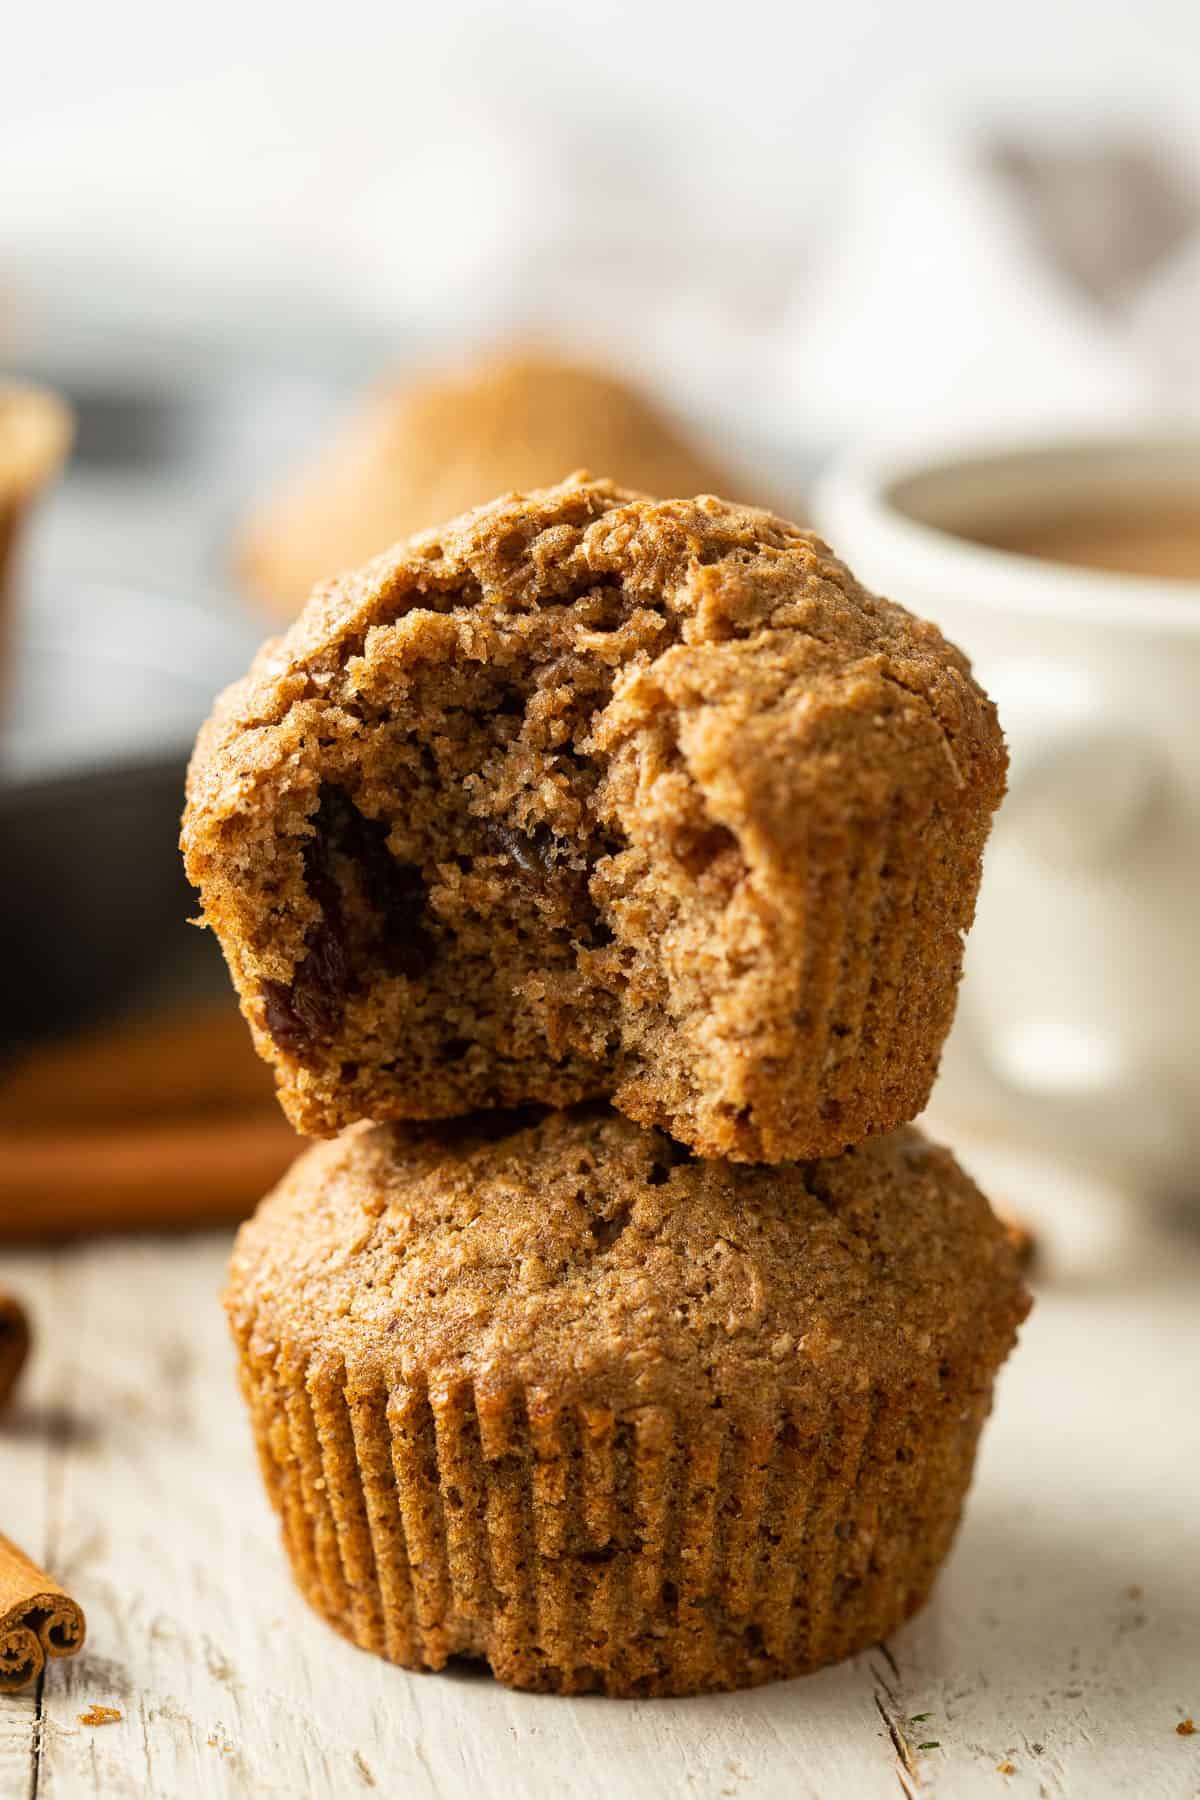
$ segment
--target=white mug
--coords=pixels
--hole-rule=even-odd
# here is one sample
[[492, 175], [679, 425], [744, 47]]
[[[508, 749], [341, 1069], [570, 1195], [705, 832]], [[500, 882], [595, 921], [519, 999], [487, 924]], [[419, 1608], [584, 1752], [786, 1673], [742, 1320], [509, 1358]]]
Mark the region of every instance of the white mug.
[[1195, 506], [1200, 530], [1200, 438], [1179, 436], [904, 455], [882, 452], [853, 455], [827, 471], [813, 498], [814, 523], [865, 583], [935, 621], [968, 655], [999, 709], [1011, 753], [1010, 787], [992, 836], [956, 1021], [943, 1062], [937, 1108], [971, 1128], [1000, 1131], [1104, 1172], [1137, 1192], [1200, 1199], [1200, 581], [1152, 579], [1066, 566], [969, 542], [969, 534], [1158, 498]]

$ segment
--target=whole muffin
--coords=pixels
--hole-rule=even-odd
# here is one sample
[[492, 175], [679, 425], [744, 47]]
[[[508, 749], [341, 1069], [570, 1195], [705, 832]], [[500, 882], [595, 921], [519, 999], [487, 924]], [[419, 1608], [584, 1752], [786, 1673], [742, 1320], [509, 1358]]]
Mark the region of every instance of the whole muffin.
[[737, 491], [738, 484], [688, 443], [658, 409], [634, 387], [596, 370], [541, 354], [497, 355], [417, 382], [393, 381], [371, 394], [314, 461], [286, 482], [249, 520], [238, 546], [238, 563], [248, 585], [284, 620], [297, 615], [316, 583], [356, 567], [399, 540], [508, 491], [543, 487], [583, 464], [604, 471], [630, 488], [652, 495]]
[[454, 1127], [361, 1127], [307, 1152], [238, 1236], [227, 1299], [265, 1478], [297, 1582], [310, 1603], [355, 1643], [408, 1667], [440, 1669], [451, 1655], [485, 1658], [499, 1679], [518, 1687], [631, 1695], [688, 1694], [800, 1674], [876, 1642], [922, 1605], [956, 1529], [995, 1375], [1029, 1306], [1006, 1234], [953, 1159], [908, 1128], [834, 1160], [769, 1169], [691, 1160], [666, 1136], [597, 1107], [525, 1121], [494, 1115]]
[[261, 1055], [274, 1063], [282, 1105], [299, 1131], [325, 1136], [358, 1119], [450, 1117], [483, 1108], [610, 1097], [631, 1118], [663, 1127], [702, 1155], [766, 1161], [828, 1154], [913, 1118], [926, 1102], [949, 1025], [992, 812], [1004, 791], [1005, 753], [994, 710], [961, 656], [933, 626], [866, 592], [820, 540], [767, 513], [711, 498], [654, 502], [581, 477], [540, 493], [498, 501], [322, 590], [284, 639], [266, 644], [249, 676], [221, 698], [191, 761], [183, 839], [187, 868], [224, 950]]

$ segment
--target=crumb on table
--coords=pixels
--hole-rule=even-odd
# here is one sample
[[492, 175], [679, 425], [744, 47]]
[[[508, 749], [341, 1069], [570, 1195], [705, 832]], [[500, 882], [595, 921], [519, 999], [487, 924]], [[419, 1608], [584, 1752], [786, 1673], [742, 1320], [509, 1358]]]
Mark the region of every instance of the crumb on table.
[[124, 1715], [118, 1708], [93, 1703], [86, 1712], [77, 1716], [80, 1724], [91, 1727], [104, 1725], [121, 1721]]
[[1181, 1736], [1190, 1736], [1195, 1734], [1197, 1729], [1192, 1717], [1188, 1716], [1181, 1720], [1175, 1727], [1176, 1733]]

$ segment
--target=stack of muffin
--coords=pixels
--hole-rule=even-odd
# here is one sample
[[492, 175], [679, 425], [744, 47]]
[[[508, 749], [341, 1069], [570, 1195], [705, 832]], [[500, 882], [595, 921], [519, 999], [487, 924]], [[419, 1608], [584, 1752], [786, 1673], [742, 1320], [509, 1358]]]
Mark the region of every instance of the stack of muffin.
[[955, 1161], [907, 1125], [926, 1101], [949, 1023], [990, 820], [1003, 791], [1006, 758], [993, 707], [937, 630], [863, 590], [819, 540], [766, 513], [708, 498], [658, 503], [578, 475], [554, 488], [494, 502], [316, 592], [299, 621], [218, 704], [192, 759], [184, 853], [290, 1120], [327, 1141], [306, 1153], [238, 1237], [228, 1300], [263, 1470], [299, 1587], [332, 1624], [362, 1646], [415, 1669], [476, 1656], [516, 1687], [648, 1696], [735, 1687], [807, 1671], [879, 1640], [922, 1604], [954, 1534], [994, 1380], [1028, 1305], [1009, 1238]]

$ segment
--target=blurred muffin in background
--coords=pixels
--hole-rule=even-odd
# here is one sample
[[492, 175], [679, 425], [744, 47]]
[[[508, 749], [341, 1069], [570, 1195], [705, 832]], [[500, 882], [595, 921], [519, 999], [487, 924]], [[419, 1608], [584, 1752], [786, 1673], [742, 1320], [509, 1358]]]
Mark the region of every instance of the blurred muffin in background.
[[50, 390], [0, 378], [0, 660], [4, 659], [8, 636], [8, 602], [16, 546], [24, 520], [42, 489], [59, 469], [69, 449], [73, 429], [71, 415], [65, 404]]
[[296, 614], [317, 582], [359, 565], [397, 540], [454, 516], [505, 491], [544, 487], [581, 467], [651, 496], [672, 497], [714, 492], [732, 500], [743, 496], [736, 474], [714, 465], [686, 441], [655, 406], [634, 388], [601, 372], [540, 355], [496, 356], [420, 383], [389, 383], [371, 395], [326, 448], [250, 517], [237, 546], [237, 562], [246, 584], [280, 617]]

